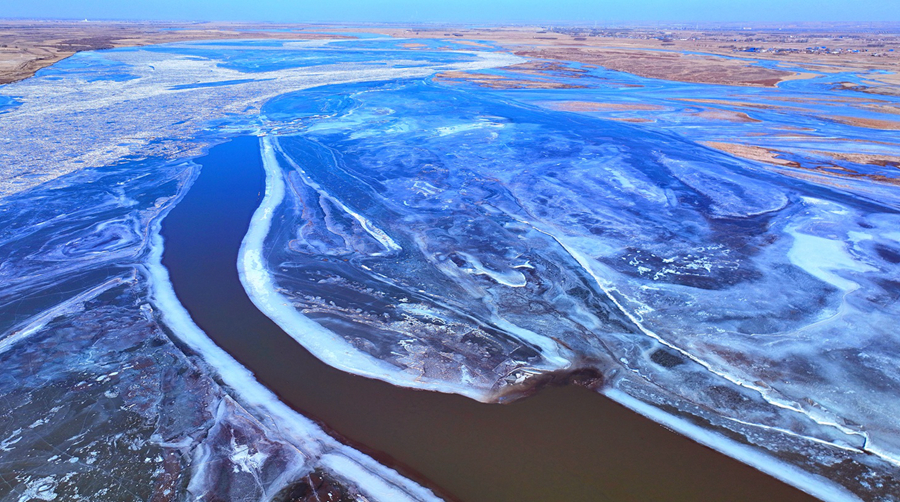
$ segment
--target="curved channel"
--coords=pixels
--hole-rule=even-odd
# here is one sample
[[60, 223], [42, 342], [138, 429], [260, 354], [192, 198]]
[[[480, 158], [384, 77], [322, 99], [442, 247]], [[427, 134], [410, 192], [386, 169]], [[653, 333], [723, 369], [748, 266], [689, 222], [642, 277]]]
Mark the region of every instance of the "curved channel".
[[737, 461], [672, 432], [590, 390], [576, 386], [549, 387], [528, 398], [506, 405], [484, 404], [459, 396], [412, 390], [338, 371], [317, 360], [254, 306], [241, 286], [237, 270], [238, 253], [253, 213], [262, 199], [265, 179], [256, 137], [240, 137], [213, 148], [199, 160], [201, 175], [161, 225], [165, 244], [163, 259], [177, 295], [196, 323], [217, 343], [256, 375], [257, 379], [301, 413], [322, 423], [332, 434], [432, 488], [446, 498], [464, 501], [578, 501], [815, 500], [802, 492]]

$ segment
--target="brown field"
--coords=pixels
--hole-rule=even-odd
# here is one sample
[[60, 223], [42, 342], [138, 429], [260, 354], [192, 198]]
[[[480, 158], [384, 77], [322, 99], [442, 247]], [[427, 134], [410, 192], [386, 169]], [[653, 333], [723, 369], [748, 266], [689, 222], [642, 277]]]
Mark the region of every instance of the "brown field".
[[[539, 67], [538, 63], [575, 61], [647, 77], [690, 82], [773, 87], [783, 81], [836, 71], [897, 70], [900, 59], [900, 36], [881, 33], [853, 31], [845, 33], [826, 28], [815, 31], [797, 31], [791, 27], [771, 27], [752, 32], [718, 29], [668, 31], [660, 28], [569, 28], [550, 31], [539, 27], [502, 27], [475, 29], [452, 27], [351, 26], [232, 23], [159, 23], [24, 21], [0, 21], [0, 84], [19, 80], [78, 51], [203, 39], [277, 38], [286, 39], [337, 38], [312, 32], [331, 31], [378, 33], [400, 38], [446, 39], [475, 48], [486, 48], [479, 41], [489, 41], [525, 57], [544, 60], [514, 70], [541, 72], [559, 71], [560, 67]], [[884, 74], [858, 90], [877, 94], [900, 95], [900, 76]], [[807, 68], [803, 73], [754, 66], [752, 61], [761, 59], [778, 61]], [[801, 53], [808, 46], [826, 46], [835, 53]], [[744, 52], [747, 46], [759, 47], [763, 52]], [[679, 51], [701, 52], [705, 55], [685, 55]], [[276, 32], [271, 30], [286, 28], [294, 32]]]
[[822, 151], [813, 151], [814, 154], [832, 158], [836, 160], [841, 160], [851, 162], [858, 164], [871, 165], [885, 167], [889, 166], [900, 167], [900, 156], [883, 155], [875, 154], [853, 153], [834, 152]]
[[[900, 58], [900, 36], [878, 32], [842, 32], [837, 28], [824, 27], [814, 32], [774, 27], [753, 32], [718, 29], [669, 31], [649, 28], [611, 29], [567, 28], [552, 32], [536, 27], [478, 29], [423, 28], [384, 28], [378, 32], [398, 37], [451, 38], [458, 42], [467, 39], [488, 40], [526, 57], [566, 61], [577, 61], [653, 78], [703, 83], [724, 83], [736, 85], [771, 86], [783, 81], [801, 78], [811, 78], [823, 73], [877, 69], [896, 71]], [[805, 73], [750, 66], [754, 60], [772, 60], [806, 68]], [[831, 52], [805, 53], [805, 49], [811, 46], [827, 46]], [[748, 46], [760, 47], [766, 51], [749, 53], [741, 50]], [[702, 52], [706, 55], [683, 55], [680, 51]], [[898, 82], [883, 83], [896, 86]]]
[[[893, 185], [900, 185], [900, 177], [893, 177], [880, 174], [863, 174], [841, 166], [813, 161], [801, 163], [787, 160], [781, 157], [785, 152], [774, 149], [751, 145], [722, 142], [702, 142], [706, 146], [719, 150], [741, 158], [762, 162], [773, 166], [796, 169], [808, 172], [814, 172], [818, 175], [828, 178], [836, 178], [859, 179]], [[822, 151], [811, 151], [810, 154], [866, 165], [900, 167], [900, 157], [873, 154], [841, 153]], [[785, 175], [794, 176], [790, 171], [778, 171]]]
[[859, 107], [867, 110], [876, 112], [889, 114], [900, 115], [900, 107], [893, 105], [881, 104], [867, 103], [859, 105]]
[[794, 80], [813, 79], [821, 75], [817, 73], [807, 72], [797, 72], [781, 79], [782, 82], [787, 81]]
[[868, 85], [861, 85], [849, 82], [841, 82], [836, 88], [839, 90], [849, 90], [879, 95], [892, 96], [900, 96], [900, 85], [877, 81], [870, 81]]
[[[873, 77], [869, 77], [870, 80], [875, 83], [885, 84], [889, 85], [900, 86], [900, 74], [896, 73], [891, 74], [886, 74], [878, 75]], [[894, 70], [896, 71], [899, 69], [895, 67]]]
[[900, 130], [900, 121], [878, 119], [864, 118], [845, 116], [838, 116], [828, 115], [820, 117], [827, 120], [832, 120], [843, 124], [871, 129], [890, 130]]
[[762, 147], [750, 145], [720, 142], [701, 142], [706, 146], [728, 153], [734, 156], [780, 166], [799, 167], [798, 163], [780, 158], [783, 152]]
[[[878, 99], [871, 99], [842, 96], [832, 96], [825, 98], [804, 98], [793, 96], [789, 97], [771, 96], [767, 96], [765, 100], [774, 101], [780, 101], [810, 104], [821, 106], [851, 106], [858, 109], [880, 113], [900, 115], [900, 107], [891, 102]], [[723, 101], [719, 104], [730, 104], [740, 106], [750, 106], [749, 104], [741, 102], [729, 103]], [[762, 105], [755, 105], [758, 107]]]
[[290, 26], [216, 23], [201, 23], [179, 24], [144, 22], [140, 23], [118, 22], [5, 21], [0, 20], [0, 84], [10, 83], [30, 77], [37, 71], [81, 51], [140, 46], [163, 43], [215, 39], [279, 38], [284, 39], [324, 39], [347, 38], [339, 36], [298, 32], [291, 33], [270, 31], [276, 28], [284, 28]]
[[507, 71], [532, 75], [550, 77], [560, 77], [579, 78], [583, 77], [587, 70], [581, 69], [575, 69], [567, 66], [561, 62], [529, 61], [529, 62], [512, 65], [504, 68]]
[[751, 123], [757, 123], [762, 121], [750, 117], [747, 113], [741, 112], [736, 112], [725, 110], [707, 109], [702, 111], [690, 114], [691, 116], [704, 119], [734, 122]]
[[573, 47], [565, 48], [545, 48], [514, 51], [518, 55], [523, 57], [567, 61], [574, 61], [602, 66], [614, 70], [630, 73], [644, 77], [687, 82], [719, 84], [773, 87], [780, 82], [796, 75], [792, 72], [768, 69], [751, 65], [745, 62], [711, 56], [686, 55], [673, 52], [651, 52], [639, 50], [615, 50]]

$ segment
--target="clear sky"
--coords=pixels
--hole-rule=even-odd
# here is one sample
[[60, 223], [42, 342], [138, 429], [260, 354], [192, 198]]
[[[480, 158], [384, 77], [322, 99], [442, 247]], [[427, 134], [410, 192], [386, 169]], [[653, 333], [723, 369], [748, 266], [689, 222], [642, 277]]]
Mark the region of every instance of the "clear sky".
[[212, 20], [294, 22], [429, 22], [480, 23], [569, 21], [597, 23], [627, 21], [701, 21], [765, 22], [880, 21], [900, 22], [900, 0], [0, 0], [0, 18], [20, 17], [39, 18], [95, 19]]

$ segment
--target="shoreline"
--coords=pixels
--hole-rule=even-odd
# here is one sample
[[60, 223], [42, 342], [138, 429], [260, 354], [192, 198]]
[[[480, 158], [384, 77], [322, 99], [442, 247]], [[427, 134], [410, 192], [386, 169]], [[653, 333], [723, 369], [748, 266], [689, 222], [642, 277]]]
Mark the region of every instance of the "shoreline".
[[[0, 86], [10, 84], [31, 78], [38, 72], [80, 52], [97, 51], [119, 48], [141, 47], [151, 45], [208, 40], [273, 39], [298, 40], [332, 40], [351, 39], [351, 37], [333, 34], [271, 31], [281, 25], [202, 23], [102, 22], [98, 23], [39, 21], [12, 21], [0, 19]], [[253, 26], [245, 32], [244, 26]]]
[[[91, 22], [38, 20], [0, 20], [0, 85], [21, 81], [77, 52], [210, 39], [352, 39], [354, 33], [383, 35], [396, 38], [446, 39], [458, 43], [490, 42], [507, 52], [567, 61], [582, 59], [607, 62], [609, 68], [640, 76], [687, 82], [773, 87], [782, 82], [813, 77], [824, 68], [836, 66], [846, 71], [861, 72], [871, 70], [897, 71], [898, 53], [888, 50], [895, 47], [900, 51], [900, 36], [879, 41], [885, 50], [876, 58], [848, 49], [851, 40], [835, 42], [841, 53], [796, 53], [804, 44], [782, 42], [783, 34], [777, 30], [760, 32], [770, 42], [753, 42], [763, 46], [786, 45], [791, 52], [742, 49], [733, 43], [723, 44], [731, 39], [726, 25], [708, 32], [684, 32], [681, 38], [673, 38], [672, 33], [648, 28], [610, 29], [587, 37], [574, 28], [549, 31], [539, 27], [494, 26], [482, 29], [425, 25], [338, 25], [310, 23], [142, 22], [105, 21]], [[757, 60], [797, 67], [792, 69], [752, 66]], [[748, 78], [745, 71], [755, 72], [755, 76]], [[855, 33], [855, 39], [866, 34]], [[835, 35], [845, 32], [838, 29]]]
[[[512, 397], [512, 401], [526, 399], [543, 390], [541, 386], [513, 390], [512, 394], [497, 395], [471, 392], [476, 389], [461, 388], [445, 382], [427, 383], [417, 380], [418, 384], [397, 378], [397, 372], [380, 374], [376, 371], [362, 369], [332, 357], [330, 351], [319, 347], [315, 336], [310, 340], [300, 334], [304, 329], [298, 329], [297, 318], [303, 317], [290, 306], [285, 310], [294, 311], [294, 316], [284, 315], [283, 309], [271, 308], [274, 303], [266, 294], [279, 296], [270, 280], [260, 279], [267, 274], [262, 256], [262, 244], [268, 234], [273, 211], [283, 198], [284, 183], [280, 174], [275, 151], [267, 136], [260, 139], [260, 150], [266, 175], [266, 189], [264, 198], [255, 212], [239, 253], [239, 274], [247, 294], [260, 311], [272, 319], [287, 333], [320, 360], [339, 370], [368, 378], [375, 378], [395, 386], [416, 390], [448, 394], [455, 394], [487, 404], [506, 406], [504, 398]], [[848, 502], [861, 500], [845, 488], [830, 480], [810, 473], [775, 458], [751, 446], [731, 440], [721, 434], [695, 426], [683, 418], [668, 413], [612, 387], [604, 387], [600, 387], [592, 390], [624, 407], [715, 451], [728, 456], [822, 500], [833, 502]], [[288, 305], [287, 299], [279, 297], [283, 304]], [[331, 334], [333, 338], [340, 338], [335, 334]], [[303, 318], [305, 323], [313, 322]]]
[[[463, 396], [405, 388], [339, 371], [319, 361], [254, 306], [241, 285], [236, 261], [248, 228], [230, 217], [246, 213], [247, 223], [260, 204], [256, 185], [246, 189], [245, 177], [258, 175], [231, 171], [216, 173], [217, 159], [202, 164], [213, 185], [192, 187], [193, 197], [164, 236], [171, 239], [164, 265], [171, 274], [170, 283], [179, 295], [177, 308], [200, 328], [214, 355], [219, 354], [238, 365], [287, 406], [324, 425], [330, 435], [432, 489], [441, 496], [468, 501], [509, 500], [551, 500], [567, 494], [568, 500], [596, 500], [597, 496], [616, 494], [615, 499], [651, 499], [678, 493], [684, 499], [705, 499], [715, 493], [742, 500], [765, 500], [769, 497], [804, 501], [806, 496], [783, 482], [664, 427], [593, 390], [577, 385], [548, 385], [527, 398], [504, 404], [484, 404]], [[209, 248], [220, 250], [217, 257], [199, 266], [196, 257], [208, 255]], [[215, 202], [222, 196], [245, 209], [226, 209]], [[239, 197], [227, 187], [240, 187], [245, 196]], [[250, 142], [243, 142], [244, 154], [250, 155]], [[190, 232], [196, 242], [185, 242], [185, 232]], [[647, 473], [652, 471], [655, 483], [646, 483]], [[259, 141], [255, 139], [254, 155], [260, 156]], [[546, 436], [534, 437], [535, 430], [546, 431]], [[201, 208], [210, 208], [208, 214], [198, 215]], [[713, 479], [707, 479], [711, 472], [720, 473]]]
[[[252, 218], [249, 231], [244, 227], [245, 232], [239, 243], [240, 245], [237, 251], [237, 259], [232, 261], [230, 272], [235, 272], [243, 286], [243, 291], [249, 294], [250, 300], [256, 306], [259, 311], [265, 313], [265, 317], [271, 316], [271, 320], [275, 320], [278, 315], [272, 315], [270, 311], [272, 309], [262, 308], [270, 304], [276, 305], [280, 303], [287, 303], [288, 310], [301, 317], [305, 318], [301, 313], [291, 308], [289, 301], [278, 293], [277, 289], [273, 286], [274, 282], [272, 277], [267, 274], [265, 261], [263, 259], [263, 249], [262, 245], [265, 240], [269, 227], [262, 228], [257, 216], [263, 219], [268, 215], [270, 218], [273, 210], [278, 204], [280, 197], [269, 198], [270, 194], [270, 186], [274, 191], [274, 186], [280, 181], [282, 186], [284, 182], [284, 177], [289, 170], [287, 165], [281, 162], [282, 167], [279, 167], [279, 162], [277, 158], [277, 139], [276, 142], [276, 148], [273, 149], [269, 141], [271, 138], [267, 136], [257, 141], [257, 162], [262, 155], [261, 167], [264, 173], [265, 183], [265, 198], [252, 212]], [[699, 415], [692, 415], [690, 411], [683, 414], [671, 414], [664, 411], [647, 402], [630, 396], [635, 394], [627, 394], [615, 388], [597, 389], [592, 389], [595, 394], [599, 393], [607, 399], [651, 420], [657, 424], [661, 424], [665, 427], [680, 432], [682, 438], [688, 438], [702, 445], [708, 446], [713, 450], [720, 452], [724, 452], [730, 449], [734, 449], [738, 454], [726, 453], [727, 456], [737, 459], [754, 468], [771, 475], [778, 479], [784, 481], [789, 478], [793, 478], [797, 473], [798, 469], [767, 454], [764, 449], [730, 440], [714, 428], [710, 430], [692, 423], [690, 418]], [[164, 316], [169, 315], [174, 319], [182, 317], [179, 329], [191, 336], [196, 336], [205, 337], [205, 340], [222, 354], [218, 354], [214, 349], [209, 356], [215, 359], [223, 354], [225, 358], [220, 361], [225, 361], [225, 367], [232, 363], [239, 369], [250, 371], [248, 368], [259, 368], [264, 375], [269, 369], [260, 366], [258, 363], [244, 365], [244, 358], [246, 354], [240, 351], [240, 349], [229, 348], [228, 343], [220, 344], [219, 339], [210, 334], [205, 333], [206, 325], [202, 322], [198, 320], [195, 325], [187, 311], [187, 306], [192, 304], [187, 300], [185, 304], [181, 304], [176, 297], [174, 301], [177, 305], [170, 304], [164, 308], [160, 308]], [[414, 480], [423, 480], [425, 486], [429, 486], [431, 478], [424, 475], [419, 478], [405, 474], [404, 466], [414, 464], [392, 458], [390, 454], [382, 454], [385, 450], [384, 446], [375, 446], [369, 447], [370, 442], [361, 440], [359, 436], [354, 437], [348, 437], [345, 442], [339, 430], [344, 430], [341, 426], [336, 426], [331, 430], [331, 420], [326, 421], [323, 416], [322, 424], [329, 424], [318, 426], [325, 429], [323, 434], [329, 434], [336, 442], [345, 444], [350, 449], [356, 448], [363, 455], [368, 455], [376, 464], [380, 462], [382, 458], [387, 458], [387, 465], [392, 466], [401, 472], [401, 476], [407, 476]], [[819, 476], [800, 470], [800, 478], [804, 478], [804, 474], [807, 478], [812, 477], [804, 482], [808, 485], [803, 485], [792, 482], [788, 483], [796, 487], [800, 488], [808, 493], [821, 497], [827, 497], [827, 500], [856, 500], [853, 495], [838, 488], [836, 492], [829, 479], [821, 478], [825, 481], [820, 483]], [[283, 397], [284, 389], [278, 390], [283, 381], [259, 378], [250, 373], [250, 377], [263, 391], [267, 391], [275, 401], [286, 407], [294, 414], [304, 418], [308, 410], [305, 406], [298, 406], [288, 398]], [[434, 394], [447, 391], [437, 388], [433, 388], [426, 386], [392, 382], [389, 378], [398, 376], [405, 377], [405, 375], [389, 371], [379, 371], [379, 367], [377, 358], [372, 357], [373, 361], [368, 361], [374, 364], [372, 371], [360, 373], [352, 370], [355, 374], [372, 379], [377, 379], [383, 382], [401, 387], [404, 392], [408, 392], [411, 388], [416, 389], [423, 389], [430, 392], [423, 392], [419, 394]], [[365, 231], [369, 233], [374, 239], [382, 244], [387, 251], [391, 250], [393, 246], [398, 245], [379, 229], [367, 223], [371, 223], [362, 216], [343, 208], [348, 211], [349, 215], [357, 219]], [[160, 276], [163, 283], [159, 290], [165, 296], [169, 289], [173, 300], [175, 292], [175, 287], [172, 283], [174, 279], [168, 278], [169, 270], [162, 264], [163, 245], [162, 241], [158, 242], [154, 240], [153, 245], [159, 247], [159, 259], [155, 265], [158, 273], [160, 268], [166, 277]], [[324, 357], [314, 350], [310, 350], [314, 356], [326, 361], [333, 368], [337, 368], [341, 371], [349, 371], [341, 366], [333, 366], [332, 360], [342, 361], [342, 357], [345, 362], [347, 357], [339, 347], [329, 346], [327, 342], [325, 348], [319, 347], [326, 356], [331, 355], [331, 357]], [[501, 51], [496, 53], [479, 53], [484, 55], [476, 61], [465, 63], [458, 63], [459, 66], [470, 65], [477, 68], [481, 64], [485, 64], [489, 67], [488, 61], [503, 60], [509, 53], [505, 51]], [[260, 296], [252, 294], [253, 287], [247, 284], [251, 276], [255, 277], [256, 282], [259, 283], [259, 278], [262, 277], [264, 283], [267, 278], [269, 287], [262, 283], [256, 285], [261, 286], [266, 294], [271, 293], [271, 297], [269, 302], [262, 301], [262, 306], [256, 297]], [[295, 343], [301, 341], [302, 336], [298, 337], [290, 328], [295, 324], [295, 319], [289, 316], [284, 319], [276, 323], [288, 334], [285, 338], [291, 337], [288, 341]], [[153, 225], [158, 226], [151, 226], [151, 234], [154, 239], [161, 239], [159, 225], [162, 225], [161, 221], [165, 216], [174, 206], [174, 203], [170, 207], [164, 208], [160, 214], [154, 217]], [[614, 109], [618, 106], [627, 108], [629, 105], [612, 105], [605, 103], [594, 105], [585, 105], [589, 102], [579, 102], [575, 101], [576, 105], [569, 105], [575, 108], [593, 107], [599, 109], [594, 111], [605, 109]], [[521, 395], [535, 394], [535, 398], [546, 400], [538, 395], [542, 394], [555, 394], [562, 391], [550, 389], [545, 393], [541, 387], [528, 387]], [[495, 402], [496, 395], [476, 397], [451, 390], [451, 393], [464, 396], [469, 399], [482, 402]], [[346, 462], [342, 463], [342, 459], [338, 458], [332, 466], [337, 470], [346, 469], [353, 470], [353, 466], [346, 465]], [[711, 102], [706, 104], [743, 106], [750, 107], [750, 104], [739, 102], [727, 102], [719, 100], [722, 102]], [[319, 336], [324, 332], [330, 334], [332, 338], [340, 338], [337, 334], [326, 330], [325, 328], [320, 327], [316, 332]], [[180, 190], [179, 201], [186, 195], [190, 187], [190, 182]], [[215, 146], [211, 146], [205, 149], [203, 155], [194, 158], [195, 161], [199, 158], [206, 157]], [[479, 388], [475, 386], [468, 386], [471, 388], [464, 388], [466, 392], [478, 394]], [[225, 141], [226, 143], [241, 137], [241, 135], [229, 135]], [[433, 482], [435, 493], [440, 494], [439, 487], [444, 486], [437, 482]], [[709, 436], [713, 439], [697, 439], [692, 431], [696, 432], [700, 436]], [[272, 361], [281, 358], [280, 354], [271, 353]], [[878, 456], [884, 456], [877, 451], [865, 450]], [[154, 286], [153, 300], [157, 299], [156, 286]], [[192, 182], [197, 180], [197, 172], [195, 168]], [[354, 359], [350, 366], [357, 366], [358, 359]], [[355, 408], [349, 407], [347, 413], [352, 414]], [[311, 419], [318, 420], [318, 415], [309, 415]], [[703, 143], [709, 147], [716, 149], [721, 149], [707, 143]], [[315, 324], [311, 319], [305, 319], [307, 324]], [[253, 234], [253, 245], [247, 244], [251, 239], [251, 234]], [[784, 430], [775, 428], [771, 429], [780, 432], [787, 432]], [[723, 446], [715, 439], [721, 437]], [[235, 381], [240, 384], [241, 378], [237, 376]], [[147, 276], [151, 282], [158, 279]], [[147, 262], [148, 267], [154, 266], [154, 263]], [[196, 333], [190, 334], [191, 330], [196, 330], [200, 335]], [[282, 417], [275, 413], [271, 413], [279, 417], [279, 424]], [[184, 280], [180, 283], [174, 281], [184, 287]], [[177, 331], [175, 327], [169, 326], [173, 331]], [[709, 444], [717, 444], [715, 449]], [[209, 281], [208, 284], [217, 284], [213, 281]], [[749, 454], [750, 461], [744, 458]], [[518, 396], [514, 393], [512, 401]], [[506, 285], [515, 286], [515, 282]], [[420, 384], [423, 382], [411, 382], [414, 384]], [[862, 155], [860, 154], [842, 154], [845, 155]], [[216, 330], [208, 330], [208, 333], [214, 332]], [[788, 475], [783, 474], [787, 471], [790, 471]], [[852, 118], [840, 116], [837, 118]], [[308, 325], [304, 328], [309, 328], [313, 326]], [[271, 158], [266, 161], [267, 155]], [[551, 384], [547, 387], [552, 387], [555, 385]], [[328, 394], [327, 390], [321, 392]], [[530, 400], [524, 399], [517, 402]], [[638, 105], [630, 105], [633, 108]], [[893, 162], [891, 159], [885, 162]], [[188, 316], [185, 322], [184, 316]], [[613, 396], [619, 396], [618, 400]], [[583, 110], [571, 110], [574, 111], [585, 111]], [[635, 420], [640, 417], [634, 416]], [[230, 357], [229, 353], [235, 355]], [[392, 442], [387, 444], [393, 446]], [[742, 449], [747, 451], [741, 453]], [[828, 152], [818, 152], [824, 154]], [[290, 162], [290, 157], [286, 159]], [[281, 188], [283, 194], [284, 187]], [[267, 207], [266, 199], [269, 203]], [[152, 252], [156, 252], [155, 247]], [[178, 274], [173, 273], [173, 277]], [[187, 341], [185, 345], [190, 345]], [[0, 352], [2, 352], [2, 347], [0, 347]], [[203, 356], [205, 361], [207, 356]], [[230, 359], [230, 364], [226, 359]], [[564, 377], [567, 375], [560, 373]], [[438, 382], [439, 387], [442, 382]], [[509, 405], [514, 407], [514, 403]], [[788, 466], [787, 470], [783, 467]], [[653, 111], [644, 109], [644, 111]], [[252, 261], [254, 263], [247, 265]], [[360, 357], [354, 354], [354, 357]], [[223, 214], [227, 212], [223, 210]], [[166, 314], [167, 310], [170, 314]], [[202, 330], [199, 326], [203, 326]], [[668, 345], [664, 341], [664, 345]], [[571, 362], [569, 367], [571, 370]], [[267, 410], [266, 414], [270, 414]], [[497, 64], [496, 61], [492, 64]], [[807, 488], [811, 486], [814, 488]]]
[[280, 164], [276, 158], [277, 154], [268, 136], [259, 138], [266, 180], [264, 197], [252, 218], [238, 255], [238, 271], [243, 287], [256, 307], [317, 358], [335, 369], [367, 378], [377, 379], [399, 387], [457, 394], [484, 403], [491, 402], [491, 395], [465, 386], [452, 386], [444, 382], [427, 383], [415, 378], [398, 378], [401, 374], [389, 365], [371, 356], [361, 354], [341, 337], [302, 315], [290, 304], [288, 299], [279, 294], [267, 270], [264, 258], [263, 243], [269, 232], [273, 213], [284, 197], [285, 184], [280, 173]]
[[291, 442], [300, 442], [301, 450], [318, 455], [318, 463], [332, 470], [334, 474], [349, 481], [362, 491], [378, 500], [419, 501], [441, 501], [429, 489], [419, 485], [363, 453], [334, 439], [312, 420], [302, 415], [287, 405], [271, 390], [260, 383], [254, 374], [215, 343], [194, 321], [177, 296], [167, 268], [162, 263], [165, 245], [161, 232], [164, 221], [171, 211], [182, 201], [198, 178], [199, 174], [182, 189], [177, 201], [157, 215], [152, 222], [148, 256], [145, 262], [145, 276], [150, 285], [152, 304], [160, 311], [163, 322], [181, 342], [194, 351], [211, 367], [231, 392], [236, 401], [252, 415], [260, 415], [274, 421], [278, 429], [290, 433], [284, 438]]

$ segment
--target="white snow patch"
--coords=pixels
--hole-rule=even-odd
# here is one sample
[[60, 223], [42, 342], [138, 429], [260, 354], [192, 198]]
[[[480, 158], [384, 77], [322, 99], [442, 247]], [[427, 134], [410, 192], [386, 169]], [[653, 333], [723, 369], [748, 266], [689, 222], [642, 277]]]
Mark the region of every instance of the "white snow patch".
[[817, 278], [847, 292], [855, 291], [859, 286], [857, 283], [837, 275], [836, 271], [868, 272], [876, 269], [857, 260], [848, 253], [844, 242], [806, 234], [794, 229], [786, 230], [795, 240], [787, 256], [791, 263]]
[[18, 497], [18, 502], [27, 502], [35, 500], [51, 501], [57, 499], [58, 495], [56, 492], [57, 482], [51, 475], [46, 477], [30, 480], [26, 484], [26, 490]]
[[472, 123], [441, 127], [436, 128], [437, 134], [441, 137], [464, 132], [486, 128], [500, 128], [504, 127], [503, 124], [496, 123], [488, 121], [480, 120]]
[[465, 258], [472, 267], [465, 270], [476, 275], [486, 275], [498, 283], [510, 287], [523, 287], [527, 285], [527, 281], [523, 273], [516, 270], [498, 271], [490, 269], [484, 266], [478, 258], [469, 254], [457, 251], [457, 254]]
[[8, 452], [12, 450], [12, 446], [21, 441], [22, 437], [21, 436], [22, 428], [13, 431], [9, 437], [2, 441], [0, 441], [0, 451]]
[[268, 455], [257, 450], [255, 453], [250, 453], [250, 446], [245, 444], [237, 444], [233, 436], [231, 439], [232, 452], [230, 456], [230, 460], [234, 465], [234, 472], [242, 472], [251, 473], [259, 471], [268, 457]]

